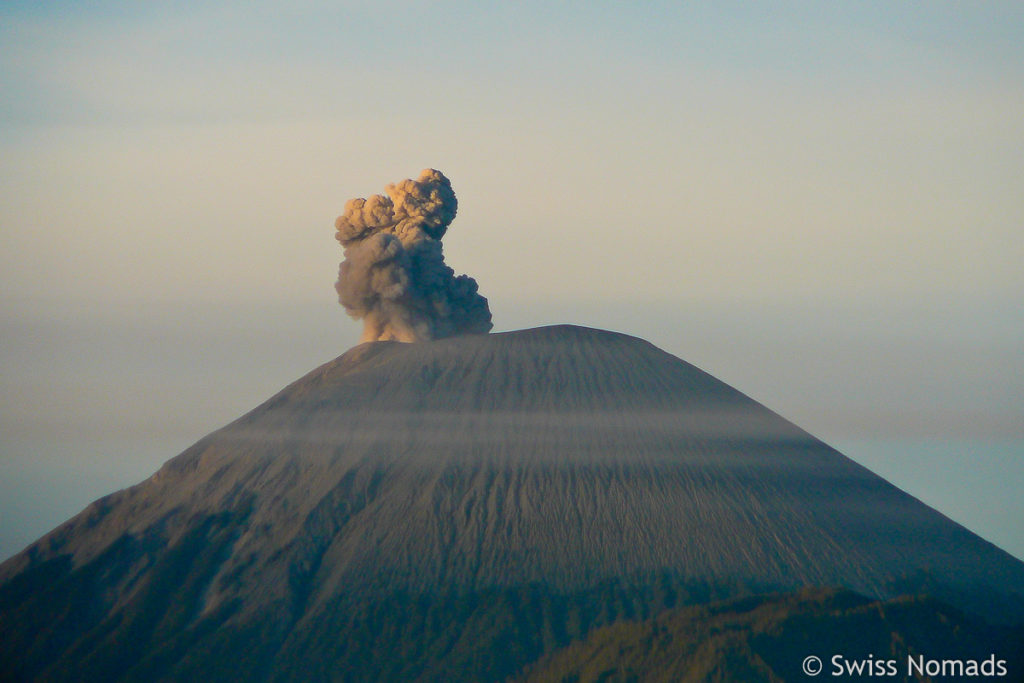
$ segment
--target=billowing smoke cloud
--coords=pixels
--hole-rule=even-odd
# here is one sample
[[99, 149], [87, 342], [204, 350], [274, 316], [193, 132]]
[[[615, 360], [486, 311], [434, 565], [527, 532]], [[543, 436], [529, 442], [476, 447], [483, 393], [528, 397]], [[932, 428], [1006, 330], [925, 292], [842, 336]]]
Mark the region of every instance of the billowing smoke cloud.
[[454, 271], [444, 263], [441, 241], [456, 213], [457, 201], [449, 180], [438, 170], [425, 169], [416, 181], [409, 179], [386, 186], [386, 194], [349, 200], [336, 222], [336, 238], [345, 249], [336, 286], [340, 302], [352, 318], [364, 320], [363, 341], [391, 340], [415, 342], [463, 334], [486, 333], [493, 327], [487, 300], [479, 294], [476, 280], [466, 275], [455, 276]]

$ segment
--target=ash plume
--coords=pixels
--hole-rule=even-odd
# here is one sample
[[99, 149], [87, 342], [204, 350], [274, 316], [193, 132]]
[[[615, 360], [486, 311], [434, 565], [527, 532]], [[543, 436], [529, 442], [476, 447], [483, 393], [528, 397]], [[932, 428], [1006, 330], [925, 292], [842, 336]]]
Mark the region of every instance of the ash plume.
[[335, 224], [336, 238], [345, 250], [336, 287], [340, 302], [351, 317], [365, 321], [362, 341], [389, 340], [415, 342], [464, 334], [487, 333], [492, 326], [487, 299], [479, 294], [476, 280], [466, 275], [457, 275], [444, 261], [441, 241], [457, 212], [457, 201], [450, 182], [439, 170], [424, 169], [417, 180], [408, 179], [386, 186], [386, 194], [349, 200]]

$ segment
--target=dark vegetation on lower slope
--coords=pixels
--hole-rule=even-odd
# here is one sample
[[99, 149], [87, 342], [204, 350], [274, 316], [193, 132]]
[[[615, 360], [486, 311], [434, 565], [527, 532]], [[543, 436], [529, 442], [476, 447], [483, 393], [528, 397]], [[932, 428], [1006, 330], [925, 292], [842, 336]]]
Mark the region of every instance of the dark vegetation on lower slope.
[[[789, 682], [814, 680], [801, 670], [805, 658], [814, 654], [822, 660], [821, 679], [835, 680], [836, 666], [842, 667], [840, 680], [941, 681], [966, 680], [1024, 681], [1024, 628], [994, 627], [926, 597], [906, 597], [877, 602], [842, 589], [811, 588], [792, 593], [757, 596], [669, 610], [648, 620], [624, 621], [593, 631], [588, 637], [537, 661], [519, 681], [523, 683], [650, 682], [757, 681]], [[1005, 676], [992, 664], [992, 676], [969, 676], [969, 669], [947, 663], [944, 675], [927, 675], [944, 669], [910, 668], [907, 659], [974, 661], [979, 665], [994, 657], [1005, 662]], [[831, 660], [837, 653], [845, 659], [837, 664]]]

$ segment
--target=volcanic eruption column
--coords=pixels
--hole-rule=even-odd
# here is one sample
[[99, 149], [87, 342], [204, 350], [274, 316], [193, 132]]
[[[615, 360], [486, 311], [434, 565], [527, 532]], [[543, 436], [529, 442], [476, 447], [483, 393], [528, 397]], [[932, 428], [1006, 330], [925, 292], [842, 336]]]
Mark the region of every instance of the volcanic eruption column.
[[441, 241], [457, 212], [457, 201], [449, 180], [438, 170], [425, 169], [416, 180], [407, 179], [386, 187], [387, 194], [349, 200], [336, 222], [336, 238], [345, 249], [336, 287], [341, 303], [352, 318], [365, 320], [362, 341], [394, 340], [408, 343], [457, 335], [488, 332], [492, 326], [487, 299], [479, 294], [476, 280], [466, 275], [455, 276], [454, 271], [444, 263]]

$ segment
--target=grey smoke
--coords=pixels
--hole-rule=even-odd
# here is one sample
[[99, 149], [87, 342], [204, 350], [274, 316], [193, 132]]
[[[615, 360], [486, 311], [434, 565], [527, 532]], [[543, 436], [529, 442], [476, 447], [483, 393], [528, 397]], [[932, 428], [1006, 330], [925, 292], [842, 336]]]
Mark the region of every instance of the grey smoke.
[[457, 201], [450, 182], [439, 170], [425, 169], [416, 180], [408, 179], [386, 186], [386, 194], [349, 200], [336, 222], [336, 238], [344, 248], [344, 259], [340, 265], [336, 287], [340, 302], [351, 317], [364, 320], [363, 341], [389, 340], [415, 342], [464, 334], [487, 333], [492, 326], [487, 299], [479, 294], [476, 280], [466, 275], [457, 275], [444, 261], [441, 241], [457, 212]]

